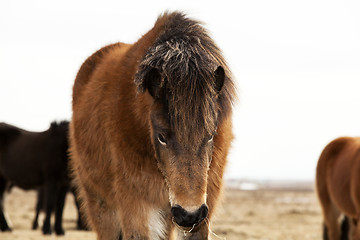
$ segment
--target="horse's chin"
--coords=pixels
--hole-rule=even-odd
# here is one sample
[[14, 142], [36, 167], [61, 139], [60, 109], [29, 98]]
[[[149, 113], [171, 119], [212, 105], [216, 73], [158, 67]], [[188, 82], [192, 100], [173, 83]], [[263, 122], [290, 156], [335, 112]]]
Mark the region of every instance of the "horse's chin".
[[189, 233], [193, 233], [198, 231], [198, 226], [202, 224], [203, 223], [198, 224], [195, 224], [191, 227], [184, 227], [177, 224], [174, 218], [175, 217], [172, 217], [172, 221], [173, 223], [179, 231], [185, 234], [185, 235]]

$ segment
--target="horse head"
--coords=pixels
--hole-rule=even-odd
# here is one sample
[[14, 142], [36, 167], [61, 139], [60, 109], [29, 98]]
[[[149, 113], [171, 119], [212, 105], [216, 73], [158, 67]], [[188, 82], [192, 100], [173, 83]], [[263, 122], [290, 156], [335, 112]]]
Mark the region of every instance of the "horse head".
[[183, 69], [169, 73], [168, 69], [149, 67], [143, 70], [141, 89], [148, 91], [152, 98], [153, 102], [150, 113], [150, 128], [152, 143], [154, 148], [159, 169], [163, 175], [168, 186], [172, 217], [177, 225], [185, 229], [193, 227], [201, 223], [208, 216], [207, 195], [208, 171], [211, 164], [216, 136], [217, 125], [220, 117], [218, 102], [218, 97], [224, 83], [225, 76], [224, 67], [213, 65], [212, 69], [208, 67], [203, 71], [187, 66], [188, 74], [178, 75]]

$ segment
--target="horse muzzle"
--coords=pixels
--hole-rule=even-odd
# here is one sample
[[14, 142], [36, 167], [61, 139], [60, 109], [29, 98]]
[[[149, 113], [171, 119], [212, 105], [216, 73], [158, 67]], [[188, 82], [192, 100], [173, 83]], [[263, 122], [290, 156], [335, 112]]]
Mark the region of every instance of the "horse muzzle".
[[199, 224], [207, 217], [208, 213], [208, 208], [204, 203], [200, 208], [192, 212], [190, 212], [181, 207], [182, 206], [176, 205], [170, 209], [174, 220], [177, 225], [184, 228], [190, 228], [195, 226]]

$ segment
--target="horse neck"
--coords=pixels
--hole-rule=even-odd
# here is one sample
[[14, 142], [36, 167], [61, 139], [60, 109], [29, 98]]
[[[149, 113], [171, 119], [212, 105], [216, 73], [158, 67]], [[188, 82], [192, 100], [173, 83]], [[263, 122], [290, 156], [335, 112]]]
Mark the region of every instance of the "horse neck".
[[[106, 103], [107, 109], [102, 109], [106, 116], [105, 123], [110, 125], [105, 129], [107, 129], [109, 137], [114, 138], [117, 143], [119, 149], [125, 146], [131, 151], [135, 151], [139, 154], [150, 157], [154, 156], [154, 151], [152, 147], [150, 135], [150, 127], [149, 123], [150, 119], [150, 110], [152, 103], [152, 98], [147, 92], [143, 93], [139, 93], [133, 79], [136, 72], [136, 68], [137, 58], [129, 58], [125, 55], [118, 59], [119, 63], [110, 67], [109, 72], [116, 72], [109, 84], [110, 84], [104, 96]], [[112, 132], [115, 128], [119, 132]]]
[[[110, 117], [106, 120], [110, 126], [106, 129], [121, 129], [121, 133], [109, 133], [115, 140], [118, 144], [120, 149], [120, 144], [126, 145], [130, 149], [143, 156], [149, 158], [155, 158], [155, 153], [151, 142], [150, 123], [150, 110], [153, 100], [147, 92], [139, 93], [134, 80], [139, 64], [144, 57], [149, 48], [150, 49], [161, 32], [166, 20], [166, 16], [157, 21], [153, 28], [140, 38], [138, 41], [131, 45], [121, 44], [111, 51], [107, 57], [110, 64], [107, 65], [109, 72], [115, 72], [109, 90], [111, 93], [107, 96], [117, 96], [108, 99], [110, 108], [108, 112]], [[116, 64], [112, 64], [115, 60]]]

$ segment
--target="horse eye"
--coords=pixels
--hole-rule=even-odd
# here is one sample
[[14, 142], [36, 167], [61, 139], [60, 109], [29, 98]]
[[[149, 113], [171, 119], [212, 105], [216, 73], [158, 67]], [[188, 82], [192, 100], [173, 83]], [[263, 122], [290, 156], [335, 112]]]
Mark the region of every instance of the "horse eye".
[[160, 144], [165, 146], [166, 144], [167, 146], [167, 143], [163, 135], [161, 134], [159, 134], [157, 140], [158, 138], [158, 140]]
[[212, 135], [208, 141], [208, 143], [212, 142], [214, 138], [214, 135]]

